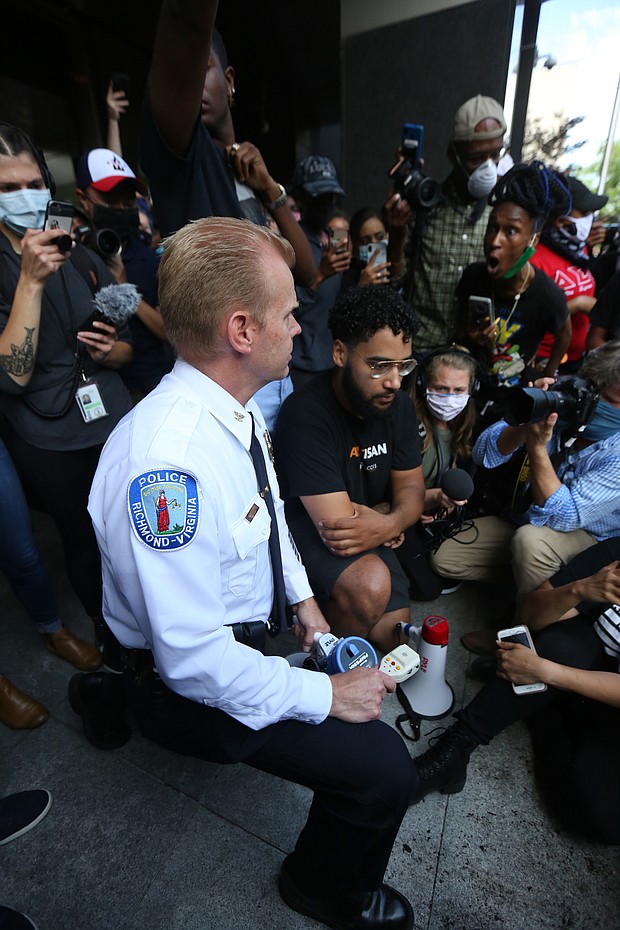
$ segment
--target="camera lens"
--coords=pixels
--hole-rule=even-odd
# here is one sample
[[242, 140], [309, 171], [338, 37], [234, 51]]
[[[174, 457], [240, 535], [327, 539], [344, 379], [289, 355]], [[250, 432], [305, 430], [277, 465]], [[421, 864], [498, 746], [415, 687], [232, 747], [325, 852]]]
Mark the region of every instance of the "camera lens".
[[96, 239], [96, 248], [103, 257], [108, 258], [117, 256], [121, 251], [122, 246], [120, 238], [114, 230], [110, 229], [102, 229], [97, 232]]

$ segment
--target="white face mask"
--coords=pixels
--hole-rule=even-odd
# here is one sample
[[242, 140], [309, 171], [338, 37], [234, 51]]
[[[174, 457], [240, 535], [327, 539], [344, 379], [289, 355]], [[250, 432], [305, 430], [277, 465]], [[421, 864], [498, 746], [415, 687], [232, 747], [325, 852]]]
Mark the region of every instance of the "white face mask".
[[458, 416], [466, 407], [470, 397], [469, 393], [450, 394], [426, 391], [426, 402], [429, 409], [433, 415], [443, 422], [448, 422]]
[[23, 236], [28, 228], [37, 229], [43, 229], [47, 205], [52, 197], [48, 189], [23, 189], [0, 194], [0, 219], [17, 234]]
[[563, 236], [575, 242], [579, 242], [580, 246], [584, 246], [590, 233], [594, 218], [592, 213], [583, 217], [574, 217], [570, 216], [566, 217], [575, 227], [575, 234], [570, 233], [567, 227], [560, 227], [560, 231]]
[[467, 189], [471, 196], [478, 199], [488, 196], [497, 182], [498, 176], [497, 166], [492, 159], [487, 159], [484, 163], [476, 168], [468, 178]]

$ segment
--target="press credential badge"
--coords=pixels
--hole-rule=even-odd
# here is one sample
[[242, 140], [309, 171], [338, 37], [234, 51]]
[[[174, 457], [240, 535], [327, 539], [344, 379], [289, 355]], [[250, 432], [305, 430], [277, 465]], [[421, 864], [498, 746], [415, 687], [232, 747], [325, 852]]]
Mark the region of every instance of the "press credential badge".
[[98, 386], [95, 381], [89, 381], [84, 383], [77, 389], [75, 397], [79, 408], [83, 418], [86, 423], [92, 422], [108, 416], [108, 412], [106, 409], [100, 394]]

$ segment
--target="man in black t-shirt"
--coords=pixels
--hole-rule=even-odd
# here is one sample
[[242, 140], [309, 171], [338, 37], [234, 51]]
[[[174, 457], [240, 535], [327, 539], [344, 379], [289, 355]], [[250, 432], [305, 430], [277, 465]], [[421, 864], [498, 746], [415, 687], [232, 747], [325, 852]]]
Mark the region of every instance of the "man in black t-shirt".
[[287, 502], [287, 518], [314, 591], [332, 627], [341, 635], [362, 635], [387, 651], [399, 643], [397, 623], [410, 621], [408, 582], [393, 550], [401, 544], [404, 530], [418, 520], [423, 508], [424, 492], [417, 422], [412, 402], [400, 389], [402, 377], [414, 369], [412, 338], [418, 325], [408, 305], [389, 286], [350, 289], [336, 302], [328, 321], [334, 338], [333, 355], [335, 369], [320, 373], [283, 403], [279, 418], [276, 445], [276, 459], [283, 499]]

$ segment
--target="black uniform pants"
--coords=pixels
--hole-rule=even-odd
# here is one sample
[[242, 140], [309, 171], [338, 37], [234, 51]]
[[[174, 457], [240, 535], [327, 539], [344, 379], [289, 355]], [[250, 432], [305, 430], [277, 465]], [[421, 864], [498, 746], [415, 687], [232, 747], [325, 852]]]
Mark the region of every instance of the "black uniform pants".
[[142, 735], [173, 751], [222, 764], [240, 762], [309, 788], [315, 792], [308, 818], [289, 861], [289, 870], [294, 880], [307, 890], [332, 888], [341, 902], [347, 893], [354, 899], [362, 892], [379, 888], [402, 820], [418, 783], [416, 768], [397, 732], [380, 721], [352, 725], [331, 717], [317, 725], [287, 720], [255, 732], [223, 712], [184, 698], [171, 691], [151, 672], [140, 685], [126, 677], [128, 701]]

